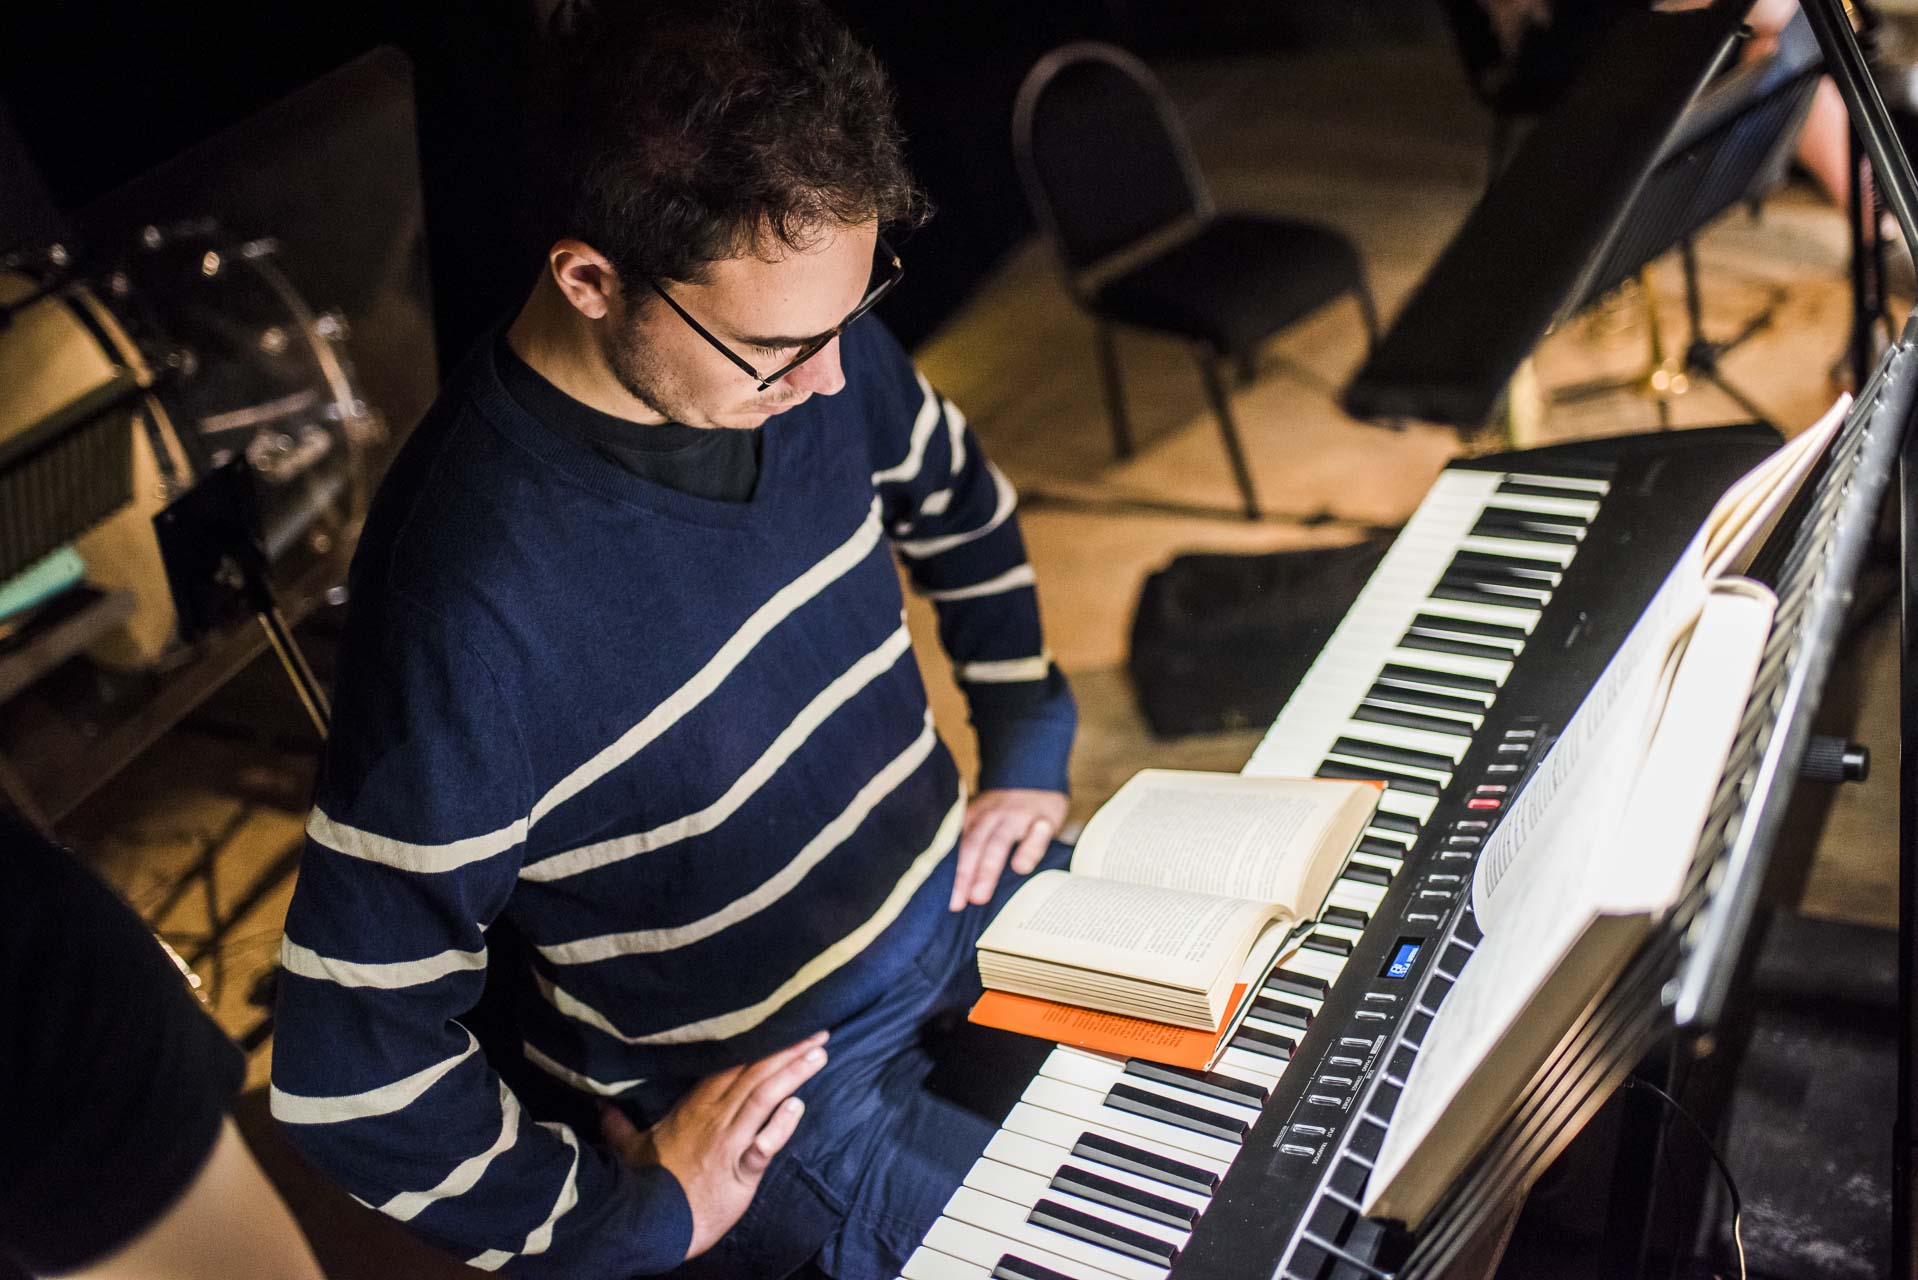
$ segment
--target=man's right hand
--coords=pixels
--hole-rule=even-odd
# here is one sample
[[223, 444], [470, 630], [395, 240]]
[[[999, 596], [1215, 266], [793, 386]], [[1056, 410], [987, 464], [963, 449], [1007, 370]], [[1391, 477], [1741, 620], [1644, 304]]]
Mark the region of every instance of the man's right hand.
[[826, 1063], [825, 1031], [766, 1058], [713, 1075], [696, 1084], [664, 1118], [647, 1131], [639, 1131], [623, 1113], [609, 1104], [602, 1106], [602, 1134], [609, 1147], [630, 1165], [660, 1164], [673, 1173], [688, 1199], [693, 1221], [692, 1240], [686, 1256], [690, 1259], [711, 1247], [737, 1222], [748, 1206], [769, 1163], [792, 1135], [805, 1108], [794, 1092]]

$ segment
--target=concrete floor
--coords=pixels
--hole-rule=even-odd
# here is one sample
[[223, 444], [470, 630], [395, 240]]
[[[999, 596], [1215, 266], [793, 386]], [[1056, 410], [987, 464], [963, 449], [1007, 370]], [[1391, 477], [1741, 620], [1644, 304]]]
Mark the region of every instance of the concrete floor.
[[[1143, 577], [1179, 552], [1268, 550], [1351, 541], [1365, 525], [1400, 522], [1462, 445], [1451, 431], [1414, 425], [1400, 434], [1346, 419], [1331, 399], [1361, 358], [1358, 317], [1344, 304], [1311, 318], [1269, 346], [1258, 381], [1235, 398], [1260, 490], [1271, 511], [1337, 515], [1320, 525], [1092, 511], [1061, 503], [1031, 502], [1022, 517], [1053, 651], [1076, 687], [1083, 721], [1074, 768], [1074, 814], [1082, 818], [1136, 769], [1151, 765], [1237, 769], [1258, 740], [1251, 732], [1158, 742], [1140, 719], [1123, 666], [1132, 609]], [[1310, 216], [1345, 231], [1361, 248], [1384, 313], [1390, 317], [1472, 204], [1481, 184], [1486, 122], [1467, 94], [1448, 46], [1222, 60], [1163, 66], [1221, 206]], [[1130, 495], [1230, 508], [1234, 491], [1188, 355], [1176, 344], [1130, 335], [1122, 343], [1139, 454], [1123, 466], [1113, 463], [1088, 324], [1068, 303], [1043, 244], [1024, 246], [918, 354], [929, 376], [964, 409], [991, 454], [1025, 492]], [[1847, 322], [1843, 222], [1806, 189], [1795, 185], [1772, 198], [1757, 221], [1734, 214], [1701, 241], [1709, 333], [1729, 332], [1762, 306], [1776, 304], [1776, 323], [1725, 361], [1727, 373], [1788, 428], [1810, 422], [1832, 399], [1829, 369], [1843, 347]], [[152, 906], [194, 854], [197, 838], [242, 817], [222, 870], [228, 897], [248, 875], [298, 838], [300, 816], [264, 807], [244, 814], [226, 782], [249, 769], [303, 785], [304, 760], [225, 747], [182, 735], [164, 744], [81, 813], [67, 834], [92, 854], [137, 905]], [[1811, 873], [1804, 906], [1812, 913], [1885, 924], [1894, 913], [1895, 635], [1881, 624], [1852, 648], [1866, 713], [1856, 733], [1878, 753], [1877, 774], [1840, 796]], [[1543, 343], [1536, 365], [1546, 387], [1634, 369], [1645, 360], [1647, 331], [1636, 291], [1570, 324]], [[257, 1016], [244, 996], [276, 953], [288, 890], [282, 886], [236, 928], [216, 1013], [237, 1034]], [[1544, 430], [1549, 439], [1647, 429], [1657, 421], [1649, 401], [1627, 394], [1553, 411]], [[959, 699], [931, 642], [930, 610], [915, 604], [911, 617], [942, 729], [964, 763], [974, 756]], [[1676, 401], [1680, 425], [1735, 421], [1734, 405], [1702, 388]], [[1676, 268], [1667, 262], [1652, 272], [1666, 332], [1682, 330]], [[160, 926], [190, 932], [205, 915], [200, 894], [185, 897]], [[267, 1055], [258, 1053], [252, 1076], [263, 1079]]]

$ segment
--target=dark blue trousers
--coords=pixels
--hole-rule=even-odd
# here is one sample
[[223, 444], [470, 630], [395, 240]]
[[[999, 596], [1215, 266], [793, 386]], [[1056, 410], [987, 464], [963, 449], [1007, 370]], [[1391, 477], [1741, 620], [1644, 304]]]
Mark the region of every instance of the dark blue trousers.
[[[1006, 872], [989, 904], [946, 916], [951, 925], [939, 943], [918, 957], [884, 998], [832, 1032], [827, 1065], [802, 1090], [808, 1108], [792, 1140], [770, 1165], [752, 1205], [733, 1230], [712, 1250], [673, 1273], [688, 1280], [776, 1280], [811, 1266], [836, 1280], [884, 1280], [897, 1274], [995, 1131], [995, 1123], [928, 1090], [924, 1085], [935, 1064], [922, 1035], [928, 1021], [968, 1008], [981, 994], [974, 951], [977, 938], [1025, 878]], [[1064, 868], [1072, 849], [1055, 842], [1039, 869]], [[952, 872], [933, 877], [921, 892], [936, 892], [942, 905], [950, 891]]]

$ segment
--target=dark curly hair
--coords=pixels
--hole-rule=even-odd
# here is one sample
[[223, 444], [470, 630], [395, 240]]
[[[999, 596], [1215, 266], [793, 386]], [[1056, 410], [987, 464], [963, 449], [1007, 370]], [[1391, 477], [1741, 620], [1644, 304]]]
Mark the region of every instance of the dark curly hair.
[[818, 0], [603, 0], [558, 14], [538, 81], [540, 165], [548, 175], [551, 238], [576, 237], [604, 253], [625, 280], [672, 279], [698, 282], [709, 262], [750, 253], [804, 248], [826, 229], [866, 222], [917, 225], [929, 214], [928, 204], [906, 170], [890, 87], [877, 61]]

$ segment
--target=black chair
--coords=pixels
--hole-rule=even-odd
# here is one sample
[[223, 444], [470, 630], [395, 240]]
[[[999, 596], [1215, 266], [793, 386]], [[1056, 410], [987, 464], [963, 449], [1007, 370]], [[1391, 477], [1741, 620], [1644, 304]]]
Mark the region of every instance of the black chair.
[[1109, 44], [1077, 41], [1046, 54], [1025, 78], [1014, 111], [1013, 149], [1028, 198], [1062, 260], [1069, 293], [1093, 317], [1116, 452], [1129, 457], [1132, 446], [1113, 329], [1125, 325], [1190, 340], [1250, 520], [1260, 517], [1256, 495], [1219, 368], [1228, 361], [1249, 378], [1259, 344], [1347, 293], [1357, 302], [1369, 341], [1377, 340], [1377, 316], [1358, 253], [1344, 235], [1309, 222], [1218, 212], [1163, 88], [1137, 58]]

